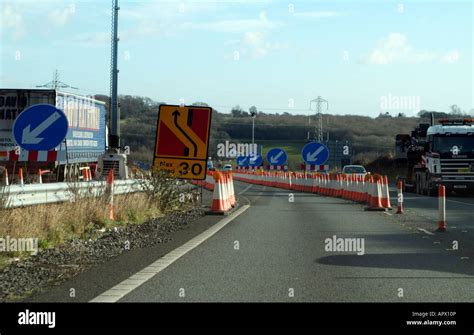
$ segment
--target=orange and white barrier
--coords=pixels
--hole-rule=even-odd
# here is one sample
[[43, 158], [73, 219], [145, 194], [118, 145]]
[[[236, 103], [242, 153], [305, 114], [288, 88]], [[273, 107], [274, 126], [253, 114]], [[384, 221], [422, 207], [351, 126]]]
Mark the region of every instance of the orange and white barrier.
[[379, 175], [362, 177], [355, 175], [328, 174], [314, 173], [271, 171], [239, 171], [233, 174], [235, 180], [253, 184], [282, 188], [334, 197], [339, 197], [344, 199], [367, 204], [367, 210], [377, 210], [384, 211], [388, 209], [392, 209], [389, 192], [388, 177]]
[[213, 172], [209, 171], [208, 171], [204, 180], [191, 180], [191, 183], [198, 186], [201, 186], [208, 190], [213, 191], [214, 189], [214, 183]]
[[387, 209], [392, 209], [390, 201], [389, 189], [388, 180], [387, 176], [384, 176], [382, 180], [382, 206]]
[[83, 176], [83, 181], [91, 181], [92, 179], [91, 170], [89, 166], [85, 167], [81, 167], [80, 170], [82, 170]]
[[215, 182], [213, 194], [213, 198], [211, 206], [211, 213], [218, 214], [223, 214], [232, 208], [231, 202], [230, 202], [228, 193], [226, 189], [227, 185], [226, 184], [226, 178], [224, 174], [220, 172], [215, 172], [213, 175]]
[[239, 171], [233, 174], [234, 179], [243, 182], [273, 187], [282, 188], [334, 197], [339, 197], [344, 199], [367, 204], [367, 210], [383, 210], [392, 209], [389, 192], [388, 177], [379, 175], [362, 177], [354, 175], [326, 174], [314, 173], [271, 171]]

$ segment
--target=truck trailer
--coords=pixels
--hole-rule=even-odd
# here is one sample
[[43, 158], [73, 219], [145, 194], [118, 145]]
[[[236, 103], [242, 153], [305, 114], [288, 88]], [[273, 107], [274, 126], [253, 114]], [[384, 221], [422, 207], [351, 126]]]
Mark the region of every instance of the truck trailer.
[[474, 194], [474, 119], [442, 119], [435, 126], [433, 118], [431, 124], [421, 124], [410, 134], [400, 134], [396, 136], [396, 157], [397, 165], [406, 168], [406, 175], [399, 177], [404, 180], [406, 189], [420, 194], [431, 195], [437, 195], [437, 189], [440, 184], [445, 186], [447, 191], [453, 191], [457, 193], [465, 193]]
[[[26, 179], [34, 179], [39, 170], [50, 171], [49, 178], [55, 181], [78, 180], [82, 176], [81, 169], [89, 167], [93, 176], [96, 170], [99, 157], [104, 154], [107, 144], [107, 136], [105, 103], [90, 97], [82, 96], [51, 89], [0, 89], [0, 166], [7, 170], [10, 176], [17, 175], [21, 167]], [[57, 147], [48, 151], [27, 151], [18, 146], [14, 139], [12, 129], [15, 120], [26, 108], [36, 104], [51, 104], [62, 110], [67, 117], [69, 125], [65, 140]]]

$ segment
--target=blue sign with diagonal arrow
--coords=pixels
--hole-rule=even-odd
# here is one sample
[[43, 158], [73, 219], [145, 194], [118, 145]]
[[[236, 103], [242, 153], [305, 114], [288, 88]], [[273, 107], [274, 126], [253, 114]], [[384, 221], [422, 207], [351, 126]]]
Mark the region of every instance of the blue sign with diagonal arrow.
[[302, 157], [306, 164], [311, 165], [322, 165], [328, 160], [329, 156], [329, 150], [324, 144], [317, 142], [310, 142], [303, 147], [302, 153]]
[[240, 157], [236, 157], [236, 162], [238, 166], [245, 167], [249, 166], [249, 159], [251, 159], [247, 156], [238, 156]]
[[254, 154], [249, 157], [249, 166], [253, 167], [257, 167], [263, 164], [263, 159], [261, 155], [259, 154]]
[[22, 148], [29, 151], [47, 151], [53, 149], [63, 142], [67, 134], [68, 128], [68, 121], [66, 116], [63, 111], [52, 105], [46, 104], [37, 104], [27, 108], [18, 116], [13, 125], [13, 136], [17, 144]]
[[280, 166], [285, 164], [287, 160], [287, 156], [286, 152], [282, 149], [278, 148], [273, 148], [268, 152], [266, 157], [269, 164], [272, 165], [276, 166]]

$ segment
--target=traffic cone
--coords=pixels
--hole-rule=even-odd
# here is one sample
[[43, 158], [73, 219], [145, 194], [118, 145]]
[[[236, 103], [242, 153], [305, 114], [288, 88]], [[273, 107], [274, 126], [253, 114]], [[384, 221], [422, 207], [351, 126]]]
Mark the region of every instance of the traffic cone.
[[402, 214], [404, 213], [403, 202], [403, 181], [401, 180], [399, 180], [397, 184], [397, 210], [396, 214]]
[[109, 218], [110, 220], [114, 220], [114, 174], [113, 170], [109, 170], [109, 173], [107, 179], [107, 184], [110, 192], [109, 199]]
[[44, 183], [42, 181], [42, 171], [40, 168], [37, 173], [38, 179], [38, 183], [40, 184]]
[[389, 189], [388, 180], [387, 176], [385, 176], [383, 177], [382, 186], [382, 206], [390, 210], [392, 209], [390, 200]]
[[23, 171], [23, 170], [20, 166], [19, 171], [19, 181], [21, 186], [25, 185], [24, 184]]
[[213, 176], [215, 181], [215, 185], [213, 194], [213, 198], [211, 206], [211, 211], [208, 213], [219, 214], [224, 214], [230, 207], [230, 206], [226, 198], [224, 187], [224, 178], [222, 172], [216, 172]]
[[382, 186], [381, 184], [382, 182], [380, 177], [376, 177], [378, 178], [374, 181], [372, 188], [371, 200], [368, 207], [364, 208], [367, 210], [372, 211], [384, 211], [387, 209], [382, 206]]
[[88, 175], [88, 168], [83, 168], [83, 181], [87, 181], [89, 180]]
[[231, 173], [229, 173], [229, 183], [228, 181], [229, 187], [229, 200], [232, 207], [234, 207], [236, 203], [236, 201], [233, 184], [233, 174]]
[[445, 186], [443, 185], [439, 185], [438, 188], [438, 207], [439, 212], [438, 225], [438, 229], [437, 231], [441, 232], [445, 232], [446, 230], [446, 195]]

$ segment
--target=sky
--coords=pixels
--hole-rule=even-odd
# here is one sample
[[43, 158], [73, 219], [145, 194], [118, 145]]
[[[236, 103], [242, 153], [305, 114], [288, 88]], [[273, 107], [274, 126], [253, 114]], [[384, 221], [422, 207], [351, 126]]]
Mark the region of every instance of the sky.
[[[172, 104], [205, 102], [221, 112], [229, 112], [233, 106], [239, 105], [246, 110], [253, 105], [263, 112], [277, 113], [309, 114], [310, 101], [320, 96], [329, 102], [323, 108], [332, 114], [357, 114], [375, 117], [380, 113], [415, 115], [420, 109], [446, 111], [454, 104], [467, 112], [474, 108], [473, 24], [474, 8], [472, 1], [325, 1], [309, 0], [279, 1], [262, 0], [144, 1], [120, 0], [119, 25], [119, 94], [137, 95]], [[27, 0], [0, 0], [0, 88], [31, 88], [50, 81], [55, 70], [59, 71], [61, 81], [78, 88], [81, 94], [108, 94], [110, 73], [111, 1]]]

